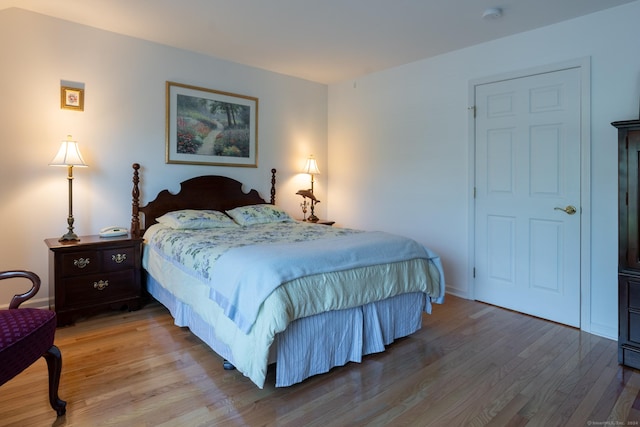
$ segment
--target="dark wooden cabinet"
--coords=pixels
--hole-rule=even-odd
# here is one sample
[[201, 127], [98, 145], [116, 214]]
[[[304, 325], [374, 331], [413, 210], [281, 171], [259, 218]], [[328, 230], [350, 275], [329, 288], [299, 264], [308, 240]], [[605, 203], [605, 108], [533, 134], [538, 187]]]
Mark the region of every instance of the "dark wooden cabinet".
[[97, 236], [81, 236], [79, 242], [60, 242], [55, 238], [44, 240], [50, 251], [49, 264], [50, 276], [53, 280], [49, 287], [52, 307], [56, 312], [59, 326], [71, 323], [79, 316], [92, 314], [109, 308], [118, 309], [127, 306], [131, 311], [140, 308], [142, 295], [141, 284], [141, 249], [142, 239], [125, 237], [117, 238], [101, 238]]
[[619, 362], [624, 365], [640, 369], [640, 238], [638, 226], [640, 213], [638, 209], [640, 198], [640, 119], [630, 121], [620, 121], [612, 123], [618, 130], [619, 190], [619, 263], [618, 287], [619, 309], [619, 332], [618, 336]]

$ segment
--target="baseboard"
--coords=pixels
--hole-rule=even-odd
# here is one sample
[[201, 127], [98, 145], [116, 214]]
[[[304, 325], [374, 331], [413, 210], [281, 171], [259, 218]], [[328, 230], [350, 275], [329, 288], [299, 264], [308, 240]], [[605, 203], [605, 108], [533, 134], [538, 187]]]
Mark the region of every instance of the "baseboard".
[[[446, 294], [448, 294], [465, 299], [472, 299], [470, 296], [468, 291], [464, 291], [451, 287], [447, 287], [446, 292]], [[446, 302], [446, 297], [445, 300]]]
[[[30, 308], [49, 309], [49, 298], [33, 298], [23, 303], [19, 306], [22, 308]], [[0, 309], [9, 309], [9, 303], [0, 305]]]
[[604, 326], [605, 325], [596, 324], [592, 323], [590, 326], [590, 330], [585, 329], [587, 328], [582, 328], [583, 331], [602, 337], [610, 339], [616, 341], [618, 340], [618, 332], [616, 329]]

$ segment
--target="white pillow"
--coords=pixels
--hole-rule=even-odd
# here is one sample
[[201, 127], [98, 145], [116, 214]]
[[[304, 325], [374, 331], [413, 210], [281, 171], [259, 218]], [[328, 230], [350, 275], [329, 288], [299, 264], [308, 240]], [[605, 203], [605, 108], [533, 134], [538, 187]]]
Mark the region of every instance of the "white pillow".
[[156, 219], [157, 222], [174, 229], [203, 229], [214, 228], [237, 227], [237, 224], [230, 218], [222, 212], [211, 210], [200, 210], [186, 209], [167, 213]]
[[241, 206], [225, 212], [235, 221], [235, 222], [242, 226], [257, 224], [294, 221], [285, 211], [271, 204], [260, 204], [256, 205]]

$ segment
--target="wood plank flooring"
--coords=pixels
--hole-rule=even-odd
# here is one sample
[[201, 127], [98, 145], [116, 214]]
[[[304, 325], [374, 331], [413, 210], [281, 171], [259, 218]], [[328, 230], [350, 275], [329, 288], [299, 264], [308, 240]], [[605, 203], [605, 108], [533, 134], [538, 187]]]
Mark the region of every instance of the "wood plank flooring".
[[175, 327], [165, 308], [154, 302], [135, 312], [114, 312], [92, 317], [57, 331], [56, 342], [63, 355], [63, 371], [59, 396], [68, 402], [66, 415], [57, 419], [48, 404], [46, 364], [43, 359], [0, 388], [0, 425], [26, 426], [355, 426], [585, 426], [638, 425], [640, 420], [640, 371], [618, 366], [616, 342], [560, 325], [469, 300], [448, 296], [444, 305], [435, 305], [433, 315], [424, 315], [423, 328], [412, 336], [397, 341], [384, 353], [367, 356], [361, 364], [352, 363], [288, 388], [274, 388], [274, 371], [270, 369], [265, 389], [259, 389], [239, 372], [222, 370], [221, 359], [186, 329]]

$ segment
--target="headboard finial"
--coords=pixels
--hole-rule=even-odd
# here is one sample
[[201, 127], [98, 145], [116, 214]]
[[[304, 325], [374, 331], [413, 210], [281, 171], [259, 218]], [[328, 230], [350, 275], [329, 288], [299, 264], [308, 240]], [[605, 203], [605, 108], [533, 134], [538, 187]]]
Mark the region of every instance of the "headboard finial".
[[271, 170], [272, 175], [271, 184], [271, 197], [270, 201], [272, 205], [275, 205], [275, 199], [276, 191], [275, 187], [276, 179], [276, 170], [277, 169], [273, 168]]
[[132, 204], [132, 211], [131, 228], [130, 233], [133, 238], [139, 238], [141, 233], [140, 232], [139, 205], [140, 194], [139, 187], [139, 173], [140, 165], [134, 162], [132, 166], [134, 170], [133, 175]]

